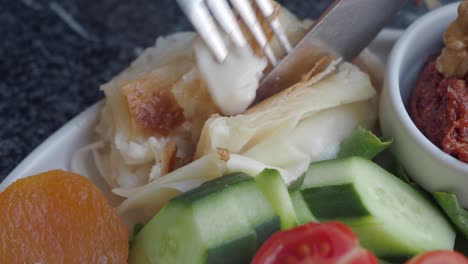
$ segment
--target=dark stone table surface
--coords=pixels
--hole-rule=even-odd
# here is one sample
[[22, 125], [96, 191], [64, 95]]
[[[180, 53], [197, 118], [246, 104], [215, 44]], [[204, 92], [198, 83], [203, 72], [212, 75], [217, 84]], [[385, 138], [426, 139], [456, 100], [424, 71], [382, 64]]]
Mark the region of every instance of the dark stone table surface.
[[[190, 25], [176, 5], [174, 0], [0, 0], [0, 34], [3, 38], [0, 42], [0, 180], [4, 178], [11, 170], [37, 146], [51, 134], [73, 117], [104, 96], [97, 88], [127, 66], [143, 48], [154, 44], [156, 37], [177, 31], [190, 29]], [[300, 16], [315, 18], [331, 4], [332, 0], [284, 0], [278, 1]], [[389, 26], [403, 28], [428, 9], [422, 1], [410, 1], [400, 14]], [[454, 2], [448, 0], [440, 2]]]

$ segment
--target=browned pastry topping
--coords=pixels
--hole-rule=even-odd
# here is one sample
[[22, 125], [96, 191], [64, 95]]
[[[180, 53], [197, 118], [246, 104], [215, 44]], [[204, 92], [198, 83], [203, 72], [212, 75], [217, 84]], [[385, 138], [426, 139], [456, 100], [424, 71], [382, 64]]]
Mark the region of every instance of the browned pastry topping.
[[149, 84], [147, 79], [144, 78], [133, 82], [123, 87], [123, 91], [126, 97], [133, 126], [140, 127], [154, 135], [166, 136], [173, 130], [182, 125], [185, 119], [183, 110], [170, 90], [164, 89], [157, 90], [147, 89]]

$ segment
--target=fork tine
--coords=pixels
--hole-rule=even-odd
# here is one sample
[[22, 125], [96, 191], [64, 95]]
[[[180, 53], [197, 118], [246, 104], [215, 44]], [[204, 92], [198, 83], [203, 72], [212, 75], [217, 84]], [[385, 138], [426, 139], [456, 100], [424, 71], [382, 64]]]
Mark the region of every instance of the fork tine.
[[227, 35], [231, 38], [235, 45], [242, 48], [248, 46], [248, 43], [244, 36], [230, 7], [226, 0], [206, 0], [206, 3], [211, 12], [218, 23]]
[[223, 38], [217, 27], [217, 26], [203, 0], [177, 0], [178, 4], [182, 9], [185, 14], [189, 19], [202, 38], [213, 53], [216, 58], [220, 63], [224, 61], [228, 55], [229, 51], [223, 40]]
[[264, 16], [269, 22], [272, 29], [274, 33], [285, 50], [288, 54], [292, 49], [292, 47], [280, 23], [279, 18], [278, 16], [272, 18], [271, 16], [274, 15], [275, 10], [271, 2], [271, 0], [255, 0], [256, 3], [259, 8]]
[[230, 0], [230, 1], [234, 7], [253, 35], [255, 39], [260, 46], [263, 50], [265, 54], [273, 66], [276, 66], [277, 60], [270, 45], [264, 32], [257, 18], [249, 0]]

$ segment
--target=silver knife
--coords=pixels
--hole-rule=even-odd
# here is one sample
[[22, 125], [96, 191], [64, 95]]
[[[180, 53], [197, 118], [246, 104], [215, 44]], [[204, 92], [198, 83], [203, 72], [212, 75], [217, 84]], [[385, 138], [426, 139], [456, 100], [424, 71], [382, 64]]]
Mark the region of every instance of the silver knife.
[[326, 54], [331, 54], [349, 61], [355, 58], [375, 37], [379, 32], [399, 10], [406, 0], [336, 0], [314, 24], [303, 38], [285, 58], [270, 72], [261, 80], [257, 93], [256, 103], [291, 86], [293, 84], [299, 81], [304, 72], [297, 71], [300, 69], [311, 69], [314, 64]]

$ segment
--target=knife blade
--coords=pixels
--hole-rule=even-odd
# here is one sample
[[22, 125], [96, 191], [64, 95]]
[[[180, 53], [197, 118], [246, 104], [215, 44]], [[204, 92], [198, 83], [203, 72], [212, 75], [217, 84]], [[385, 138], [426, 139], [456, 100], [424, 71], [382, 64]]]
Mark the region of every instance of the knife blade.
[[406, 0], [336, 0], [311, 27], [303, 38], [285, 58], [270, 72], [262, 79], [257, 90], [256, 103], [289, 87], [300, 80], [301, 77], [305, 72], [298, 71], [298, 69], [311, 69], [314, 64], [321, 58], [326, 55], [332, 55], [350, 61], [356, 57], [375, 37], [380, 31], [399, 10]]

